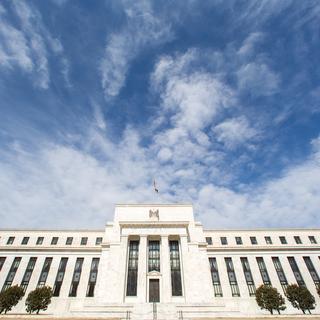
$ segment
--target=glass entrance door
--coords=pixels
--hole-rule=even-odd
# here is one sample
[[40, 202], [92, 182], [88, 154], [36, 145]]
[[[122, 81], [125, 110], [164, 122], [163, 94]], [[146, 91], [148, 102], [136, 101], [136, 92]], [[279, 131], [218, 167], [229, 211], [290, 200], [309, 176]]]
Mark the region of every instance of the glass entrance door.
[[149, 282], [149, 302], [160, 302], [159, 282], [159, 279], [150, 279]]

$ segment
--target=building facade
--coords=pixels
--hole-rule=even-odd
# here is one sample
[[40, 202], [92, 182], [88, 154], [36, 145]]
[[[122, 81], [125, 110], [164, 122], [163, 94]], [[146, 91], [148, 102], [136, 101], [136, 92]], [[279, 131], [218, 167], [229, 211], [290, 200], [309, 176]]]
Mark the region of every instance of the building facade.
[[[117, 317], [123, 319], [152, 319], [156, 311], [158, 319], [187, 319], [216, 316], [233, 316], [266, 314], [267, 312], [260, 310], [255, 301], [255, 289], [262, 284], [269, 284], [276, 287], [282, 295], [289, 284], [296, 283], [307, 287], [316, 298], [317, 306], [313, 313], [320, 313], [319, 300], [316, 289], [320, 282], [320, 229], [267, 229], [245, 230], [204, 230], [202, 224], [195, 221], [192, 206], [183, 204], [177, 205], [150, 204], [146, 205], [116, 205], [114, 221], [107, 223], [104, 230], [0, 230], [0, 291], [16, 284], [21, 285], [27, 294], [36, 287], [47, 285], [52, 286], [54, 295], [52, 302], [46, 313], [58, 316], [88, 316]], [[13, 313], [25, 313], [24, 299], [14, 308]], [[286, 302], [287, 308], [283, 313], [290, 314], [300, 313]]]

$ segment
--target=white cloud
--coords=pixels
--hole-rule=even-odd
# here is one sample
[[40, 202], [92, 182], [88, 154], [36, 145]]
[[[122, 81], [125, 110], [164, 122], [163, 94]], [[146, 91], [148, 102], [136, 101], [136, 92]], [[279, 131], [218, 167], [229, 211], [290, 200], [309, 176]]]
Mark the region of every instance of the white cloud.
[[[94, 123], [85, 136], [81, 136], [80, 148], [55, 144], [39, 144], [39, 150], [29, 153], [18, 143], [13, 144], [8, 152], [2, 151], [0, 165], [0, 191], [2, 198], [0, 205], [0, 217], [3, 227], [75, 227], [102, 227], [105, 221], [112, 219], [114, 202], [193, 202], [199, 220], [207, 227], [308, 226], [318, 225], [318, 210], [320, 203], [320, 157], [319, 138], [312, 140], [313, 154], [305, 162], [288, 168], [277, 178], [270, 179], [253, 186], [248, 185], [243, 189], [236, 191], [221, 185], [225, 179], [223, 165], [218, 159], [219, 155], [194, 141], [187, 139], [183, 132], [175, 129], [159, 132], [150, 146], [142, 146], [140, 137], [136, 130], [128, 128], [118, 143], [112, 142]], [[176, 148], [162, 147], [164, 136], [173, 139]], [[161, 191], [158, 195], [153, 192], [152, 183], [154, 176]], [[170, 160], [170, 165], [165, 163]]]
[[242, 45], [238, 50], [238, 54], [243, 57], [249, 57], [255, 51], [256, 47], [264, 38], [264, 34], [260, 32], [253, 32], [249, 34], [249, 35], [244, 41], [242, 44]]
[[279, 75], [270, 69], [265, 63], [260, 63], [252, 62], [241, 66], [237, 73], [239, 89], [244, 90], [249, 92], [253, 95], [263, 95], [267, 96], [276, 93], [280, 84], [280, 79]]
[[[23, 71], [33, 75], [33, 80], [37, 86], [43, 89], [47, 89], [50, 81], [50, 75], [48, 57], [48, 50], [50, 50], [55, 54], [63, 54], [63, 49], [62, 44], [49, 33], [43, 24], [41, 15], [37, 9], [29, 6], [26, 2], [20, 1], [12, 3], [13, 9], [19, 23], [18, 27], [6, 21], [5, 16], [0, 21], [0, 66], [9, 69], [16, 67], [20, 67]], [[6, 12], [2, 11], [3, 15]]]
[[154, 45], [165, 42], [172, 38], [172, 35], [169, 23], [159, 17], [153, 10], [151, 3], [147, 1], [134, 2], [124, 1], [123, 4], [126, 16], [127, 24], [121, 32], [111, 34], [108, 38], [103, 59], [100, 66], [102, 77], [102, 84], [106, 97], [112, 97], [116, 96], [124, 85], [127, 73], [130, 63], [142, 49], [150, 45]]
[[241, 146], [253, 138], [257, 136], [258, 132], [257, 130], [251, 127], [247, 119], [243, 116], [240, 117], [228, 119], [217, 125], [212, 129], [216, 135], [218, 141], [223, 143], [227, 148], [233, 149]]
[[0, 66], [10, 69], [17, 65], [21, 68], [26, 72], [30, 72], [34, 66], [31, 56], [30, 50], [28, 46], [27, 40], [22, 32], [5, 23], [4, 20], [0, 19]]

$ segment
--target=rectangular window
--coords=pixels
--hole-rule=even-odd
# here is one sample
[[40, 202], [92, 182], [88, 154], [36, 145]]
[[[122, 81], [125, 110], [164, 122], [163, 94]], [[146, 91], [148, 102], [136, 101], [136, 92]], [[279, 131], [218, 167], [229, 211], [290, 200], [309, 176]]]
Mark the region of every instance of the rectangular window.
[[53, 289], [53, 296], [58, 297], [60, 293], [60, 291], [63, 281], [67, 264], [68, 260], [68, 258], [61, 258], [55, 282]]
[[23, 245], [27, 245], [29, 241], [29, 237], [23, 237], [23, 239], [21, 243]]
[[265, 236], [265, 240], [266, 244], [272, 244], [272, 240], [270, 236]]
[[0, 271], [1, 271], [6, 259], [6, 257], [0, 257]]
[[58, 237], [52, 237], [51, 244], [52, 245], [57, 245], [58, 241]]
[[88, 237], [82, 237], [81, 240], [81, 245], [87, 245]]
[[176, 241], [171, 241], [169, 242], [170, 252], [170, 258], [171, 274], [171, 278], [172, 296], [182, 296], [182, 292], [181, 273], [180, 262], [179, 245], [179, 241], [174, 240]]
[[226, 237], [220, 237], [221, 243], [223, 245], [227, 245], [228, 244], [227, 239]]
[[73, 237], [67, 237], [66, 241], [66, 245], [72, 245], [73, 241]]
[[38, 237], [36, 243], [36, 245], [42, 245], [44, 240], [44, 237]]
[[208, 245], [212, 245], [212, 237], [206, 237], [206, 241]]
[[158, 241], [151, 241], [150, 239], [148, 246], [148, 272], [155, 271], [161, 272], [160, 271], [160, 242]]
[[47, 257], [44, 262], [44, 263], [38, 282], [37, 287], [43, 287], [45, 285], [49, 271], [50, 271], [51, 264], [53, 259], [52, 257]]
[[283, 236], [281, 236], [279, 237], [281, 244], [287, 244], [287, 241], [285, 237]]
[[302, 244], [302, 242], [300, 236], [294, 236], [294, 241], [295, 239], [296, 244]]
[[242, 239], [241, 237], [235, 237], [236, 243], [238, 245], [242, 245], [243, 244]]
[[92, 261], [89, 278], [86, 295], [88, 297], [94, 297], [94, 291], [96, 283], [98, 270], [99, 260], [99, 258], [93, 258]]
[[240, 297], [239, 287], [238, 286], [236, 276], [233, 265], [232, 258], [225, 258], [225, 262], [226, 264], [229, 281], [231, 288], [232, 296], [235, 297]]
[[253, 237], [250, 237], [251, 244], [256, 245], [257, 245], [257, 241], [256, 237], [252, 236]]
[[72, 281], [69, 293], [69, 297], [76, 297], [77, 295], [77, 290], [80, 280], [82, 268], [84, 258], [77, 258], [75, 265]]
[[262, 257], [258, 257], [256, 258], [257, 262], [260, 272], [263, 282], [266, 285], [271, 285], [270, 277], [269, 277], [265, 263], [263, 258]]
[[98, 245], [100, 245], [102, 243], [102, 239], [104, 238], [101, 237], [97, 237], [96, 240], [95, 244]]
[[280, 283], [285, 294], [286, 294], [286, 289], [288, 285], [288, 283], [282, 267], [280, 261], [278, 257], [272, 257], [272, 260], [274, 264], [274, 266], [276, 270]]
[[136, 296], [137, 294], [137, 283], [138, 263], [139, 245], [139, 241], [135, 241], [131, 240], [129, 244], [129, 250], [128, 265], [127, 286], [127, 291], [126, 295], [129, 296]]
[[301, 273], [296, 262], [294, 257], [288, 257], [288, 260], [295, 277], [298, 285], [301, 286], [305, 287], [305, 283]]
[[219, 276], [217, 263], [216, 258], [209, 258], [209, 261], [211, 273], [212, 281], [214, 289], [214, 293], [216, 297], [222, 297], [223, 295], [220, 280]]
[[242, 269], [243, 267], [244, 274], [248, 288], [250, 297], [251, 296], [255, 296], [255, 292], [256, 290], [254, 282], [250, 268], [248, 260], [246, 257], [242, 257], [240, 258], [242, 265]]
[[3, 286], [2, 291], [3, 291], [10, 287], [12, 283], [18, 268], [21, 261], [21, 257], [15, 257], [8, 274]]
[[23, 288], [24, 292], [26, 292], [26, 290], [30, 281], [31, 276], [35, 266], [37, 258], [35, 257], [31, 257], [29, 260], [27, 267], [25, 272], [21, 283], [21, 287]]
[[9, 237], [7, 241], [7, 245], [12, 245], [15, 239], [15, 237], [11, 236], [13, 237]]
[[309, 236], [310, 243], [313, 244], [317, 244], [317, 242], [314, 236]]
[[303, 257], [304, 260], [310, 274], [313, 280], [316, 287], [318, 288], [320, 284], [320, 280], [317, 272], [314, 267], [314, 266], [310, 257], [305, 257], [307, 256]]

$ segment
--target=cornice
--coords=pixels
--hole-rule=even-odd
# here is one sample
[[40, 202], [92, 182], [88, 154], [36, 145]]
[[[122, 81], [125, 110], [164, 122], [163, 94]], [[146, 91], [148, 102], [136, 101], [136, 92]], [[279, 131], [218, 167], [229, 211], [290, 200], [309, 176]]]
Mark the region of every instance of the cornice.
[[[207, 246], [207, 252], [243, 252], [249, 253], [252, 252], [270, 252], [275, 251], [275, 252], [279, 251], [284, 252], [282, 251], [298, 252], [315, 251], [319, 251], [319, 255], [320, 253], [320, 246], [313, 246], [315, 247], [307, 246], [267, 246], [269, 247], [265, 246], [243, 247], [211, 247]], [[202, 247], [204, 246], [200, 246], [198, 247]]]
[[145, 228], [164, 227], [169, 228], [182, 227], [186, 227], [188, 226], [190, 222], [188, 221], [155, 221], [149, 220], [151, 221], [120, 221], [118, 222], [121, 227], [136, 227], [134, 228], [141, 227]]
[[49, 252], [47, 253], [52, 252], [52, 253], [57, 252], [66, 252], [70, 253], [77, 252], [81, 252], [85, 253], [86, 252], [99, 252], [103, 251], [101, 246], [93, 247], [45, 247], [36, 247], [32, 246], [28, 247], [15, 246], [17, 247], [9, 246], [0, 246], [0, 252]]
[[115, 207], [193, 207], [193, 205], [189, 203], [170, 204], [157, 203], [153, 203], [137, 204], [131, 203], [133, 204], [115, 204]]

